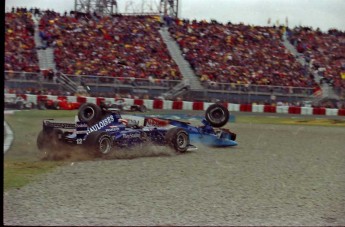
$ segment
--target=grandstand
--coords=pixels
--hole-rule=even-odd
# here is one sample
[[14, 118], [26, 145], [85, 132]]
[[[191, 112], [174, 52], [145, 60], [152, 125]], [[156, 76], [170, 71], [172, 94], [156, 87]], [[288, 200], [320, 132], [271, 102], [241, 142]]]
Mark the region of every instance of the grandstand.
[[219, 100], [236, 103], [262, 103], [269, 104], [288, 103], [300, 106], [304, 101], [319, 101], [327, 97], [337, 100], [345, 100], [345, 72], [344, 47], [345, 37], [344, 32], [334, 30], [324, 33], [301, 27], [292, 29], [273, 26], [252, 26], [241, 24], [223, 24], [214, 20], [210, 22], [184, 20], [174, 16], [161, 14], [129, 15], [120, 14], [102, 15], [97, 12], [81, 12], [73, 11], [62, 14], [49, 10], [17, 8], [5, 13], [5, 85], [8, 91], [16, 93], [44, 93], [58, 95], [74, 94], [80, 86], [88, 87], [89, 95], [94, 96], [114, 97], [120, 95], [155, 98], [159, 97], [206, 101]]

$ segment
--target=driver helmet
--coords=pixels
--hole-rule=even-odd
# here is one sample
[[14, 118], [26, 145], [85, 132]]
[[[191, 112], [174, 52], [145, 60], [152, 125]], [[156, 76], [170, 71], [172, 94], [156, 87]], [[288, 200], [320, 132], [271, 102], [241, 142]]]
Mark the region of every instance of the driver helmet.
[[121, 118], [120, 117], [119, 122], [120, 122], [126, 126], [128, 126], [128, 120]]

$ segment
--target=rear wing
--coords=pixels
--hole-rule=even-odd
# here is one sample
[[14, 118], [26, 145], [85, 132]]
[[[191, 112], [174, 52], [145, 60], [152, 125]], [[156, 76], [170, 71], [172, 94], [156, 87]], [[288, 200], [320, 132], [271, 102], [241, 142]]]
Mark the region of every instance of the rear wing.
[[47, 120], [43, 120], [43, 130], [51, 130], [55, 128], [58, 129], [72, 130], [75, 129], [75, 123], [67, 122], [62, 122], [54, 121], [54, 119], [45, 119]]
[[64, 132], [71, 132], [76, 134], [76, 139], [83, 138], [84, 138], [87, 133], [88, 127], [86, 123], [84, 122], [77, 121], [72, 123], [70, 122], [59, 122], [52, 119], [45, 119], [47, 120], [43, 120], [43, 131], [45, 131], [47, 133], [51, 132], [55, 129], [59, 129], [63, 131]]

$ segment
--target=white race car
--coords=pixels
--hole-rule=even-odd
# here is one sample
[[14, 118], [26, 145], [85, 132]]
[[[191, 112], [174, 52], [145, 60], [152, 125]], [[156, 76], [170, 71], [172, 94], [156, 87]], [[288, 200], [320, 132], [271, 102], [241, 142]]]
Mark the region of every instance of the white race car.
[[132, 104], [132, 105], [128, 103], [123, 99], [119, 99], [114, 102], [116, 103], [107, 103], [103, 102], [101, 105], [102, 108], [109, 108], [116, 109], [120, 111], [135, 112], [133, 111], [145, 112], [147, 111], [147, 107], [144, 105], [140, 105]]

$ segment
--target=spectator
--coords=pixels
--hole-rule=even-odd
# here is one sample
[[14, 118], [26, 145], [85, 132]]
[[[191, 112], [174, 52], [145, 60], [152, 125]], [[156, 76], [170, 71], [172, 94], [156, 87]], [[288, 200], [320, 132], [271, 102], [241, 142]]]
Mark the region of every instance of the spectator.
[[310, 67], [313, 71], [317, 71], [322, 78], [322, 82], [328, 83], [335, 88], [339, 95], [345, 90], [345, 79], [343, 79], [341, 75], [345, 72], [344, 68], [341, 66], [345, 65], [345, 33], [334, 29], [330, 29], [327, 33], [324, 33], [319, 30], [314, 30], [310, 28], [306, 27], [295, 27], [291, 32], [289, 39], [291, 43], [296, 45], [296, 39], [297, 41], [297, 49], [299, 45], [303, 45], [303, 50], [302, 52], [305, 57], [310, 59], [309, 63]]
[[31, 13], [24, 8], [17, 8], [16, 13], [5, 13], [5, 44], [4, 67], [6, 72], [11, 70], [15, 71], [34, 72], [39, 72], [38, 60], [37, 53], [35, 47], [35, 43], [33, 38], [34, 32], [34, 23], [31, 17]]
[[[61, 16], [53, 11], [42, 16], [40, 23], [40, 32], [45, 35], [46, 39], [56, 43], [54, 55], [58, 70], [65, 74], [106, 76], [127, 78], [146, 79], [151, 76], [157, 79], [181, 80], [182, 77], [176, 64], [169, 54], [166, 46], [158, 32], [160, 22], [157, 18], [150, 16], [113, 16], [97, 17], [97, 21], [89, 15], [78, 15], [74, 17]], [[131, 80], [122, 80], [127, 83], [131, 83]]]
[[305, 76], [302, 65], [298, 63], [294, 56], [284, 47], [281, 41], [282, 34], [282, 30], [278, 28], [254, 26], [250, 26], [241, 24], [236, 25], [228, 23], [224, 25], [214, 21], [210, 23], [203, 21], [199, 22], [195, 20], [191, 22], [187, 20], [178, 20], [170, 26], [169, 30], [179, 45], [186, 59], [190, 62], [191, 66], [205, 86], [217, 89], [216, 83], [229, 83], [237, 85], [243, 85], [247, 84], [260, 85], [290, 86], [297, 87], [312, 87], [315, 82], [307, 76]]

